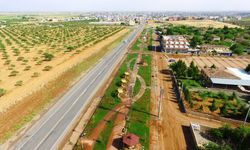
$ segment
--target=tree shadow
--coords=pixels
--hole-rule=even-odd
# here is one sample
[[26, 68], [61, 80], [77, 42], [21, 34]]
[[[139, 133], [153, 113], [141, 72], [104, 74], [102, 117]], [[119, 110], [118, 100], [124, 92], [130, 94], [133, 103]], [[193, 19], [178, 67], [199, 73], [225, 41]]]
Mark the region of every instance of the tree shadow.
[[113, 140], [112, 144], [115, 148], [119, 150], [123, 149], [123, 145], [122, 138], [117, 138]]

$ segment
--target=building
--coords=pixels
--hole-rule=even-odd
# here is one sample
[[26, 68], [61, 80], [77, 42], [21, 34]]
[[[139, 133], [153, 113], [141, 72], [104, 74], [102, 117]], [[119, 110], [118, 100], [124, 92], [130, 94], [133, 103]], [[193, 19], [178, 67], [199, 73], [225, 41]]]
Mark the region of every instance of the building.
[[189, 49], [189, 43], [185, 37], [183, 36], [176, 35], [173, 35], [169, 36], [163, 36], [161, 40], [161, 46], [163, 51], [169, 53], [187, 53]]
[[205, 148], [203, 147], [211, 142], [206, 136], [203, 135], [206, 135], [207, 131], [211, 129], [210, 127], [202, 125], [196, 123], [192, 123], [190, 124], [190, 128], [192, 135], [192, 136], [194, 140], [194, 142], [197, 148]]
[[225, 69], [217, 68], [213, 68], [209, 67], [211, 68], [205, 68], [201, 70], [201, 74], [202, 74], [206, 82], [206, 86], [209, 87], [216, 87], [225, 88], [238, 89], [238, 87], [241, 91], [246, 92], [248, 93], [250, 88], [250, 74], [241, 69], [235, 68], [223, 68]]
[[223, 45], [211, 45], [205, 44], [207, 45], [202, 45], [200, 48], [200, 53], [209, 54], [217, 55], [232, 56], [232, 51], [229, 50], [229, 48]]
[[218, 36], [214, 35], [213, 37], [212, 35], [212, 40], [215, 41], [220, 41], [222, 39]]
[[125, 145], [126, 148], [131, 149], [139, 149], [138, 146], [140, 143], [139, 142], [140, 138], [136, 135], [131, 133], [126, 134], [128, 135], [123, 136], [122, 140], [124, 145]]

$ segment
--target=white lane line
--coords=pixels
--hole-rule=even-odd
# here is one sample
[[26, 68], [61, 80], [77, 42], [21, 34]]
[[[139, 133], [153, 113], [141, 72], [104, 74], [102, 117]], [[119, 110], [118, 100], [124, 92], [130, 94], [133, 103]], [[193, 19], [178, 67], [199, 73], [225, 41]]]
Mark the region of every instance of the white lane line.
[[[31, 136], [29, 138], [26, 142], [22, 144], [20, 149], [27, 143], [28, 143], [33, 136], [43, 127], [46, 122], [48, 122], [48, 121], [53, 115], [57, 113], [60, 108], [64, 106], [63, 104], [67, 103], [69, 101], [65, 100], [59, 107], [56, 108], [59, 108], [55, 110], [54, 113], [51, 114], [48, 119], [47, 118], [39, 129], [38, 127], [38, 130]], [[69, 98], [74, 94], [76, 93], [79, 88], [81, 88], [81, 86], [79, 86], [83, 84], [80, 84], [79, 84], [78, 88], [77, 88], [73, 91], [72, 91], [70, 95], [67, 96], [67, 99], [69, 96]], [[88, 72], [92, 74], [96, 72], [95, 71], [99, 66], [100, 68], [102, 64], [97, 64], [96, 68], [93, 69], [92, 72]], [[124, 46], [123, 45], [123, 44], [120, 45], [120, 46], [115, 49], [119, 49]], [[88, 78], [86, 77], [83, 81], [82, 83], [84, 84], [84, 83]], [[116, 55], [116, 53], [113, 53], [113, 55]], [[132, 34], [133, 36], [136, 34]], [[109, 56], [107, 55], [107, 57], [111, 57]], [[131, 39], [131, 37], [128, 38]], [[76, 102], [75, 100], [74, 104]], [[71, 107], [73, 105], [72, 103]], [[89, 73], [88, 75], [90, 75]]]
[[[74, 106], [78, 101], [80, 97], [88, 91], [90, 86], [94, 83], [97, 78], [101, 76], [99, 75], [103, 75], [102, 74], [108, 67], [112, 61], [111, 61], [105, 65], [102, 69], [102, 71], [100, 71], [97, 75], [85, 89], [81, 94], [74, 102], [69, 108], [63, 115], [56, 123], [49, 131], [45, 136], [38, 144], [35, 148], [34, 150], [38, 149], [40, 146], [47, 138], [55, 128], [68, 113]], [[117, 51], [110, 60], [114, 60], [115, 56], [116, 58], [119, 51]]]

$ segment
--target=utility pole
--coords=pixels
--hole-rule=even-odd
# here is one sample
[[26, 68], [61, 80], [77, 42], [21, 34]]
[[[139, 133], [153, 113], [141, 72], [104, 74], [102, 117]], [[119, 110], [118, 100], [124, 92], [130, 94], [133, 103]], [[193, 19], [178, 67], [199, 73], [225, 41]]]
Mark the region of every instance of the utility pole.
[[[249, 108], [245, 118], [243, 126], [245, 126], [247, 119], [249, 115], [250, 110], [250, 106], [249, 104]], [[247, 102], [250, 104], [250, 101]]]

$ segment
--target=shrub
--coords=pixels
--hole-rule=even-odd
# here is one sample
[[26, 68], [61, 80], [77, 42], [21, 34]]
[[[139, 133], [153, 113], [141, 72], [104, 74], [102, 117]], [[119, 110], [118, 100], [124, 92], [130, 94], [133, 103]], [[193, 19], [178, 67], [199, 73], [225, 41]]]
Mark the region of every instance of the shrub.
[[32, 76], [30, 77], [34, 78], [39, 76], [39, 73], [38, 72], [34, 72]]
[[23, 85], [23, 81], [19, 80], [21, 81], [17, 81], [15, 84], [15, 86], [22, 86]]
[[6, 94], [6, 90], [1, 88], [0, 89], [0, 97], [1, 97]]
[[45, 53], [43, 54], [44, 60], [45, 61], [51, 61], [54, 57], [54, 55], [49, 53]]
[[23, 61], [24, 57], [19, 57], [18, 56], [17, 61]]
[[26, 66], [24, 70], [25, 71], [27, 71], [31, 69], [31, 66]]
[[16, 71], [12, 71], [9, 75], [9, 77], [15, 76], [20, 72]]
[[215, 100], [213, 100], [212, 104], [209, 108], [211, 112], [213, 112], [217, 110], [218, 108]]
[[52, 66], [45, 66], [43, 70], [44, 71], [50, 71], [52, 68]]

